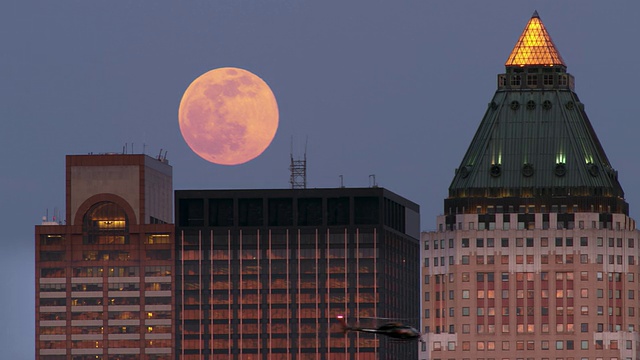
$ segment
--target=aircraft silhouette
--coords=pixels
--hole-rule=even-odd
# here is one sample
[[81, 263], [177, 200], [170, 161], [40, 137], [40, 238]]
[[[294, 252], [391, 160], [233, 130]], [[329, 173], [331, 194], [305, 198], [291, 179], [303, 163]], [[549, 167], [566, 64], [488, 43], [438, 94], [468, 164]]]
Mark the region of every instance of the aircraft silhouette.
[[398, 322], [389, 322], [375, 328], [368, 328], [357, 326], [351, 326], [347, 324], [344, 315], [340, 315], [336, 317], [340, 323], [345, 334], [349, 331], [353, 331], [378, 334], [403, 341], [409, 341], [418, 340], [423, 341], [421, 338], [422, 335], [419, 331], [412, 327]]

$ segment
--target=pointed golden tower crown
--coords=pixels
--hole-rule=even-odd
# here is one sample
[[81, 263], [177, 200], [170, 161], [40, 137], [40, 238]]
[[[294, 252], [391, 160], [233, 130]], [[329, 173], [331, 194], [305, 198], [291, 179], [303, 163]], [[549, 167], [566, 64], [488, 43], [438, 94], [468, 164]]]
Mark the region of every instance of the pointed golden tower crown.
[[519, 39], [504, 66], [555, 66], [559, 65], [566, 66], [540, 18], [536, 10], [527, 24]]

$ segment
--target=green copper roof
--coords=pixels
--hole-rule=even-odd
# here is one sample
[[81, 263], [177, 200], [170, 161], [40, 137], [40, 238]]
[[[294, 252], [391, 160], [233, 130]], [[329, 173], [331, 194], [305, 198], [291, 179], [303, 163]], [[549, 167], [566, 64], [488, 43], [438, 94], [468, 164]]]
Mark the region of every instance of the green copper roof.
[[498, 75], [498, 88], [462, 161], [456, 172], [449, 189], [449, 199], [488, 197], [493, 198], [527, 198], [562, 195], [576, 197], [587, 196], [623, 198], [624, 193], [617, 179], [617, 174], [611, 165], [577, 96], [573, 90], [573, 77], [565, 72], [565, 65], [561, 62], [562, 66], [550, 67], [544, 64], [522, 67], [507, 66], [507, 73]]

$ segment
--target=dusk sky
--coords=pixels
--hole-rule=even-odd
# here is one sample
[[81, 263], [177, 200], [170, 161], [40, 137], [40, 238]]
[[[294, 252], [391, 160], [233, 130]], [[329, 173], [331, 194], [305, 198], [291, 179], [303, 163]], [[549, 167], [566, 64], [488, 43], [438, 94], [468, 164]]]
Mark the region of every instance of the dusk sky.
[[[368, 187], [373, 173], [378, 184], [421, 205], [421, 229], [434, 230], [436, 216], [442, 212], [446, 191], [497, 87], [497, 77], [533, 11], [537, 10], [576, 83], [576, 91], [622, 184], [634, 219], [640, 218], [639, 101], [640, 1], [505, 1], [379, 1], [232, 0], [226, 1], [4, 1], [0, 7], [0, 140], [5, 152], [0, 179], [0, 223], [4, 232], [0, 239], [0, 347], [3, 359], [34, 359], [34, 228], [48, 212], [50, 219], [57, 210], [64, 221], [65, 197], [65, 155], [130, 151], [157, 156], [162, 149], [173, 168], [174, 189], [288, 188], [291, 141], [293, 136], [295, 157], [302, 156], [307, 137], [307, 179], [309, 188], [339, 187], [341, 174], [346, 187]], [[243, 68], [261, 77], [271, 87], [279, 105], [280, 123], [273, 142], [261, 156], [241, 166], [211, 165], [191, 151], [180, 134], [177, 115], [181, 96], [194, 79], [210, 69], [229, 66]]]

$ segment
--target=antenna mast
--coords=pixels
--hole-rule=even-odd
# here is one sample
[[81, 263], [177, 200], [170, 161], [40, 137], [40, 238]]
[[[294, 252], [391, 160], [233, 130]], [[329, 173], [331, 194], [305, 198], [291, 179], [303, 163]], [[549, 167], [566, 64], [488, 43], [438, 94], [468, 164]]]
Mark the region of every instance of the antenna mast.
[[294, 160], [293, 153], [293, 135], [291, 140], [290, 167], [290, 183], [292, 189], [306, 189], [307, 182], [306, 177], [306, 152], [308, 137], [305, 143], [304, 156], [302, 160], [298, 159]]

